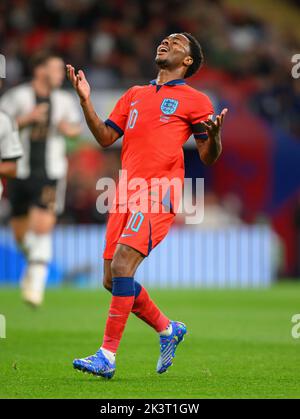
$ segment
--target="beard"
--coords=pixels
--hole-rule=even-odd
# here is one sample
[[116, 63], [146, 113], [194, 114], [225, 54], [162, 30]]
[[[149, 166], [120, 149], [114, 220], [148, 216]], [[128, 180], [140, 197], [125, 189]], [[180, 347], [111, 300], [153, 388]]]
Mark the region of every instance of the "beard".
[[168, 68], [170, 64], [168, 60], [169, 59], [165, 59], [158, 57], [156, 57], [155, 60], [155, 62], [159, 68]]

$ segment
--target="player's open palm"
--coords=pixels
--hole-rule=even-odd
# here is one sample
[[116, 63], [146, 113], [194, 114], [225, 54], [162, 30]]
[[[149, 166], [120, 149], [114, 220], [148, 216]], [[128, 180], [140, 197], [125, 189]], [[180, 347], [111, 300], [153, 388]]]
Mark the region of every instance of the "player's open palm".
[[88, 82], [83, 71], [81, 70], [80, 69], [76, 75], [75, 70], [73, 66], [68, 64], [66, 67], [67, 67], [67, 77], [68, 77], [81, 100], [85, 100], [89, 98], [91, 90]]
[[228, 110], [226, 107], [225, 109], [223, 109], [220, 115], [217, 115], [215, 121], [214, 121], [211, 119], [208, 120], [201, 123], [205, 126], [208, 135], [211, 137], [215, 137], [219, 135], [224, 121], [225, 116]]

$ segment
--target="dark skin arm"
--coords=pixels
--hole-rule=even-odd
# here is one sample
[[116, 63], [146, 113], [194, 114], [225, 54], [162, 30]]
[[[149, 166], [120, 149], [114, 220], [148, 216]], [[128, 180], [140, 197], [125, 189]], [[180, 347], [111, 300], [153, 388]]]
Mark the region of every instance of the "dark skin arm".
[[78, 95], [80, 99], [80, 103], [83, 110], [86, 121], [89, 128], [98, 143], [103, 147], [107, 147], [114, 143], [118, 139], [120, 135], [112, 128], [108, 126], [100, 119], [96, 113], [90, 97], [91, 90], [88, 81], [87, 81], [83, 71], [79, 70], [77, 74], [75, 74], [75, 70], [73, 66], [67, 64], [67, 75]]
[[196, 144], [201, 161], [206, 165], [212, 165], [218, 159], [221, 154], [222, 150], [221, 135], [221, 128], [223, 124], [225, 116], [228, 110], [224, 108], [220, 115], [217, 115], [215, 121], [210, 119], [201, 123], [205, 126], [207, 132], [208, 138], [207, 140], [196, 140]]
[[17, 164], [16, 166], [16, 161], [1, 161], [0, 164], [0, 177], [15, 177], [16, 175], [16, 170]]

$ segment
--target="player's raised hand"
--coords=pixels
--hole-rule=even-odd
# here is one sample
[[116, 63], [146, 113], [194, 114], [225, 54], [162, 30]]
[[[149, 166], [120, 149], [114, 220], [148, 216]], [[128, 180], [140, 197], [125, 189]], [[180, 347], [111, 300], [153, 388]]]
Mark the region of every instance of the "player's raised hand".
[[215, 120], [209, 119], [201, 123], [205, 126], [207, 133], [210, 137], [214, 137], [218, 135], [219, 135], [220, 131], [224, 121], [225, 116], [228, 111], [228, 109], [226, 108], [224, 108], [221, 113], [220, 115], [217, 115]]
[[68, 64], [66, 67], [67, 69], [67, 77], [68, 77], [81, 100], [86, 100], [89, 98], [91, 90], [88, 82], [83, 71], [81, 70], [80, 69], [76, 75], [75, 70], [73, 66]]

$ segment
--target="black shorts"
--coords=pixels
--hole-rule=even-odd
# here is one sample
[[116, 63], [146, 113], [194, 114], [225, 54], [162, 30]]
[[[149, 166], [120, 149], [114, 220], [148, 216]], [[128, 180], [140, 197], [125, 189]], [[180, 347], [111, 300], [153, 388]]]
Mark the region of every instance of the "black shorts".
[[57, 185], [58, 181], [46, 178], [40, 178], [30, 177], [26, 179], [9, 179], [7, 183], [7, 188], [8, 196], [12, 209], [11, 213], [12, 217], [24, 216], [28, 213], [29, 209], [35, 206], [41, 208], [47, 209], [54, 212], [56, 211], [56, 205]]

